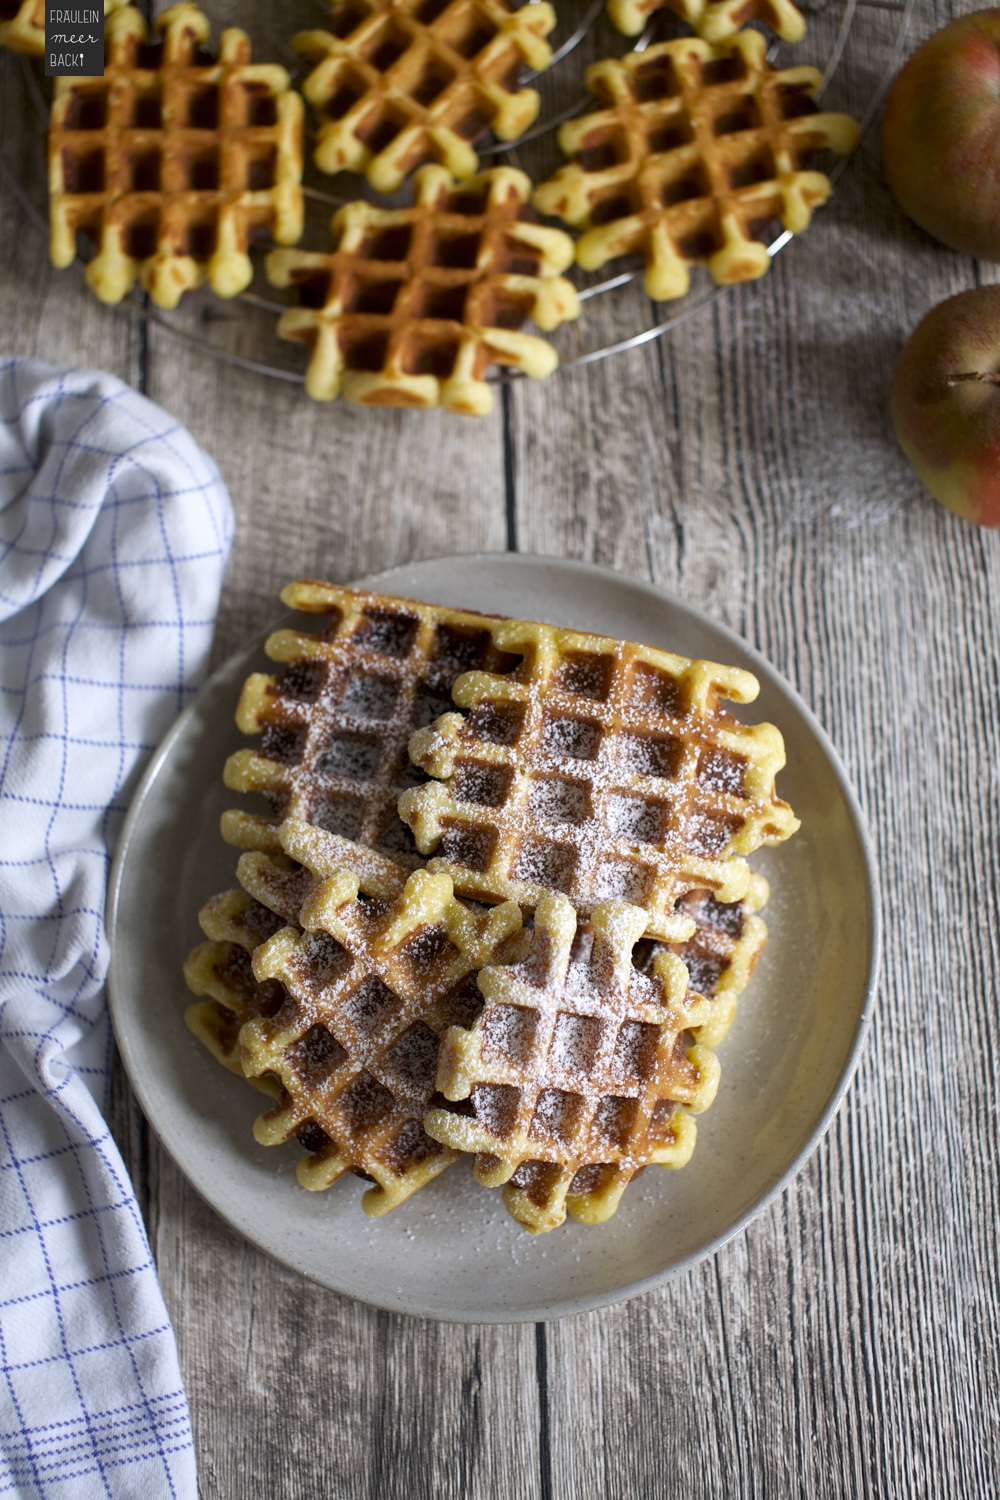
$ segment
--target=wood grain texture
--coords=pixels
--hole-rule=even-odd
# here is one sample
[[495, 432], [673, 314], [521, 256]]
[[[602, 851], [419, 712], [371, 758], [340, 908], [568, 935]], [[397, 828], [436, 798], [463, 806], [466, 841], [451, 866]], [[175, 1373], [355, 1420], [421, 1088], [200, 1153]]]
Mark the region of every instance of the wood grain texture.
[[[935, 301], [974, 283], [974, 266], [942, 250], [903, 221], [882, 186], [872, 140], [812, 232], [778, 258], [768, 279], [731, 295], [658, 347], [564, 379], [580, 391], [558, 405], [522, 383], [516, 390], [519, 537], [525, 549], [567, 553], [643, 573], [728, 622], [761, 648], [800, 689], [842, 752], [876, 835], [887, 921], [882, 985], [869, 1050], [833, 1130], [782, 1201], [687, 1282], [608, 1314], [550, 1329], [553, 1368], [592, 1369], [597, 1339], [599, 1371], [583, 1384], [553, 1383], [552, 1431], [579, 1455], [585, 1430], [600, 1433], [577, 1493], [668, 1494], [681, 1474], [697, 1494], [911, 1495], [995, 1492], [998, 1470], [996, 1411], [996, 911], [998, 747], [997, 539], [955, 522], [922, 492], [894, 446], [886, 409], [891, 366], [908, 330]], [[629, 1442], [672, 1368], [682, 1395], [658, 1444]], [[622, 1347], [645, 1351], [622, 1381]], [[624, 1457], [623, 1469], [606, 1471], [605, 1454]], [[658, 1362], [650, 1349], [685, 1350]], [[573, 1474], [561, 1452], [552, 1472]]]
[[211, 356], [186, 352], [180, 363], [172, 336], [151, 328], [149, 394], [178, 416], [215, 456], [241, 517], [221, 611], [217, 653], [225, 655], [280, 614], [279, 589], [294, 576], [320, 576], [343, 581], [413, 558], [460, 551], [503, 550], [505, 543], [503, 449], [500, 407], [471, 430], [468, 422], [437, 410], [420, 423], [400, 411], [360, 411], [340, 403], [317, 407], [298, 390], [239, 370], [222, 370]]
[[[424, 554], [506, 546], [594, 560], [663, 585], [740, 631], [793, 681], [840, 749], [871, 824], [882, 874], [886, 945], [875, 1021], [857, 1078], [827, 1137], [790, 1189], [735, 1242], [661, 1290], [614, 1309], [535, 1328], [458, 1328], [385, 1315], [312, 1286], [245, 1245], [193, 1192], [148, 1134], [124, 1078], [116, 1080], [115, 1127], [139, 1190], [181, 1350], [206, 1497], [514, 1497], [910, 1497], [992, 1497], [1000, 1486], [997, 981], [1000, 936], [1000, 538], [957, 522], [925, 496], [894, 446], [885, 409], [892, 364], [907, 333], [935, 301], [996, 274], [939, 248], [903, 219], [887, 195], [873, 135], [810, 233], [778, 256], [766, 280], [723, 296], [660, 343], [538, 384], [516, 381], [486, 421], [312, 407], [294, 388], [225, 367], [139, 316], [98, 309], [74, 275], [49, 272], [10, 192], [0, 180], [1, 312], [4, 350], [100, 364], [136, 382], [183, 420], [220, 463], [240, 520], [218, 631], [219, 657], [273, 618], [279, 585], [300, 572], [345, 578]], [[835, 83], [835, 105], [858, 110], [871, 95], [894, 18], [861, 10]], [[589, 304], [582, 328], [558, 335], [565, 354], [616, 334], [651, 310], [636, 287]], [[191, 299], [185, 327], [246, 349], [247, 329], [208, 299]], [[2, 103], [7, 155], [32, 150], [6, 90]], [[832, 46], [842, 7], [827, 3], [810, 23], [819, 50]], [[921, 8], [913, 43], [952, 13], [941, 3]], [[262, 16], [247, 0], [211, 6], [220, 21]], [[549, 142], [523, 155], [536, 174], [559, 159]], [[315, 17], [314, 0], [294, 0], [294, 25]], [[263, 48], [270, 19], [252, 33]]]

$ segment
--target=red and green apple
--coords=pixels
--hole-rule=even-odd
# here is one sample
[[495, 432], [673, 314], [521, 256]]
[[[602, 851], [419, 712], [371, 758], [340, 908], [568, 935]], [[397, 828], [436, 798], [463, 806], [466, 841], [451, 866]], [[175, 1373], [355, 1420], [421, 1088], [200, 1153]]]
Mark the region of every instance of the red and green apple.
[[937, 239], [964, 254], [987, 260], [1000, 259], [1000, 8], [970, 13], [944, 26], [920, 46], [908, 60], [893, 84], [886, 105], [882, 135], [884, 168], [891, 191], [906, 214]]
[[906, 343], [895, 370], [891, 394], [891, 417], [899, 443], [919, 478], [940, 503], [967, 520], [986, 527], [1000, 527], [1000, 285], [972, 289], [940, 303], [927, 314]]

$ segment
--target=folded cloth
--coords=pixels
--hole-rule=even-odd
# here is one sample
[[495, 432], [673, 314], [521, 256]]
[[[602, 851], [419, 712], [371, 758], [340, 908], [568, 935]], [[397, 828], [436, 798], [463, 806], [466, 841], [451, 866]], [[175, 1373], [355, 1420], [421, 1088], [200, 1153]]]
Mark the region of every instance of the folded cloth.
[[173, 1337], [134, 1192], [104, 1119], [111, 1046], [104, 985], [109, 962], [103, 909], [110, 856], [142, 764], [193, 690], [206, 665], [232, 531], [232, 506], [214, 464], [164, 411], [107, 374], [0, 358], [0, 1494], [89, 1500], [93, 1497], [196, 1497], [197, 1487], [189, 1418]]

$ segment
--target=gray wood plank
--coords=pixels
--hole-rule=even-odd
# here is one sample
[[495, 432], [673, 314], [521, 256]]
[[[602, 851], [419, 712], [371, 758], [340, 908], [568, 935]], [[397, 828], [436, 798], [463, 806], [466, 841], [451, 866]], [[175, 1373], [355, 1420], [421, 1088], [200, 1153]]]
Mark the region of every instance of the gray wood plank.
[[[711, 1263], [624, 1308], [549, 1329], [553, 1492], [616, 1495], [946, 1495], [995, 1493], [998, 1470], [996, 1408], [996, 932], [998, 676], [997, 540], [946, 515], [924, 494], [897, 451], [885, 411], [892, 364], [906, 333], [936, 300], [973, 283], [974, 266], [934, 245], [900, 217], [882, 185], [874, 142], [807, 237], [780, 257], [766, 281], [734, 293], [660, 346], [620, 357], [603, 372], [565, 373], [565, 403], [521, 383], [514, 389], [519, 533], [525, 548], [588, 558], [651, 577], [745, 633], [797, 684], [839, 745], [871, 820], [881, 862], [888, 929], [879, 1008], [860, 1074], [829, 1137], [783, 1199]], [[655, 1442], [634, 1441], [658, 1408], [665, 1413]]]
[[491, 416], [475, 421], [440, 411], [419, 414], [360, 410], [342, 403], [314, 404], [299, 389], [224, 366], [180, 343], [154, 325], [150, 329], [150, 395], [177, 415], [215, 456], [236, 506], [239, 523], [220, 619], [217, 653], [226, 654], [281, 613], [278, 591], [294, 576], [332, 577], [342, 581], [413, 558], [461, 551], [503, 550], [505, 543], [503, 452], [500, 404]]
[[380, 1496], [437, 1500], [501, 1493], [521, 1500], [536, 1494], [539, 1463], [533, 1329], [464, 1328], [384, 1314], [316, 1287], [271, 1261], [229, 1231], [164, 1160], [159, 1179], [158, 1262], [177, 1332], [195, 1427], [203, 1493], [207, 1497], [274, 1495]]

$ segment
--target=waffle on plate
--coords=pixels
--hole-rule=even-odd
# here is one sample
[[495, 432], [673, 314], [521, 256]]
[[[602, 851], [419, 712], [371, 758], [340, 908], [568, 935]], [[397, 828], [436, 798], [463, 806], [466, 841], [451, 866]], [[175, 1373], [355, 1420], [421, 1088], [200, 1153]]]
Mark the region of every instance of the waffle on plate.
[[234, 807], [222, 818], [226, 840], [245, 851], [236, 870], [241, 888], [213, 897], [200, 914], [207, 940], [188, 957], [189, 1027], [219, 1061], [269, 1093], [274, 1105], [254, 1126], [262, 1145], [297, 1140], [309, 1154], [297, 1171], [303, 1186], [322, 1190], [349, 1171], [371, 1181], [362, 1206], [383, 1214], [465, 1153], [483, 1185], [504, 1187], [504, 1204], [533, 1233], [555, 1227], [567, 1215], [597, 1223], [613, 1214], [629, 1181], [648, 1164], [684, 1166], [695, 1144], [694, 1115], [711, 1103], [719, 1078], [716, 1054], [765, 941], [766, 882], [747, 867], [745, 854], [788, 837], [798, 823], [773, 788], [784, 747], [773, 725], [743, 725], [724, 705], [752, 701], [758, 686], [751, 674], [600, 636], [304, 580], [283, 591], [284, 603], [323, 621], [313, 630], [282, 628], [266, 644], [281, 671], [247, 678], [238, 707], [239, 726], [261, 742], [229, 757], [226, 784], [266, 797], [266, 811]]
[[752, 875], [744, 857], [763, 845], [780, 843], [799, 826], [790, 808], [775, 793], [774, 778], [784, 763], [783, 738], [772, 724], [745, 725], [728, 711], [724, 701], [751, 702], [759, 684], [750, 673], [629, 643], [524, 621], [506, 621], [492, 631], [495, 645], [521, 659], [509, 672], [473, 671], [457, 679], [452, 696], [466, 714], [448, 713], [410, 740], [410, 757], [434, 779], [401, 795], [399, 810], [432, 868], [450, 873], [460, 894], [483, 900], [514, 899], [530, 910], [547, 891], [561, 890], [585, 916], [601, 901], [619, 897], [647, 911], [650, 936], [684, 942], [694, 930], [694, 920], [679, 903], [690, 891], [711, 890], [720, 902], [739, 901], [747, 892]]
[[689, 989], [687, 970], [675, 955], [663, 952], [653, 960], [651, 974], [642, 974], [632, 965], [632, 950], [646, 928], [645, 914], [623, 902], [600, 903], [582, 934], [572, 904], [563, 896], [545, 895], [537, 906], [529, 954], [519, 964], [487, 968], [478, 976], [486, 1007], [471, 1029], [451, 1028], [442, 1041], [437, 1082], [445, 1101], [430, 1110], [424, 1123], [429, 1134], [454, 1149], [475, 1154], [475, 1175], [486, 1186], [505, 1184], [504, 1201], [512, 1216], [535, 1233], [557, 1227], [567, 1213], [592, 1224], [612, 1216], [630, 1179], [648, 1163], [677, 1167], [687, 1163], [695, 1143], [692, 1115], [712, 1103], [720, 1074], [716, 1055], [702, 1045], [688, 1046], [685, 1035], [711, 1004]]
[[[476, 910], [454, 898], [450, 879], [424, 871], [386, 870], [370, 878], [371, 856], [359, 869], [333, 864], [323, 833], [293, 820], [283, 827], [283, 850], [315, 877], [295, 925], [284, 927], [254, 951], [252, 965], [257, 982], [280, 982], [287, 999], [276, 1013], [247, 1020], [239, 1033], [244, 1074], [278, 1079], [282, 1089], [274, 1107], [255, 1122], [255, 1136], [262, 1145], [275, 1145], [296, 1137], [310, 1154], [297, 1168], [302, 1186], [321, 1191], [349, 1171], [372, 1179], [361, 1205], [375, 1216], [387, 1212], [455, 1160], [454, 1153], [426, 1135], [422, 1121], [434, 1091], [439, 1037], [450, 1024], [468, 1021], [482, 1005], [475, 976], [484, 965], [503, 959], [520, 933], [522, 916], [514, 903]], [[249, 852], [241, 857], [237, 876], [253, 890], [272, 865], [271, 855]]]

